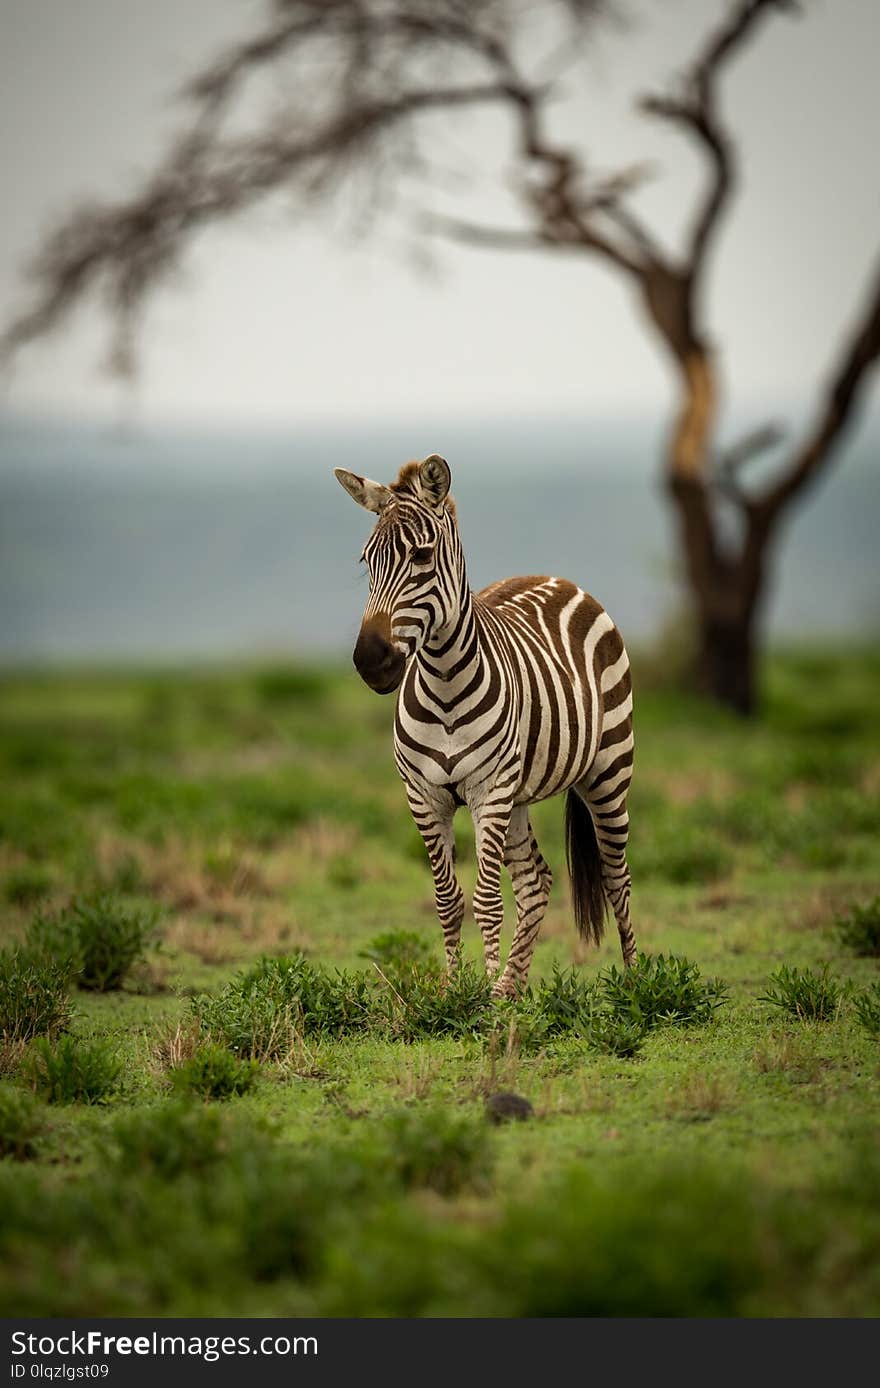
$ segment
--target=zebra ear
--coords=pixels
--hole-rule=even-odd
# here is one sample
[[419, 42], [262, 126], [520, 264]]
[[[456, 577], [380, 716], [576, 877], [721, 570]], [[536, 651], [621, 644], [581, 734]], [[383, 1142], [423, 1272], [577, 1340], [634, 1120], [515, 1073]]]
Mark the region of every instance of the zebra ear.
[[447, 496], [451, 483], [451, 472], [447, 461], [436, 454], [431, 454], [421, 463], [419, 469], [419, 480], [422, 497], [430, 505], [439, 510]]
[[333, 473], [342, 486], [359, 505], [377, 514], [381, 512], [394, 497], [390, 489], [383, 485], [342, 468], [336, 468]]

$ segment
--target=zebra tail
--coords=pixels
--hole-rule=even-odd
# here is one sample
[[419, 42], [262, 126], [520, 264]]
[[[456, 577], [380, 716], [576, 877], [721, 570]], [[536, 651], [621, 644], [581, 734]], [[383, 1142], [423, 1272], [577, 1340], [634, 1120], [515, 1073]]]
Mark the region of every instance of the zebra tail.
[[566, 851], [576, 925], [581, 938], [598, 945], [603, 937], [605, 925], [606, 903], [602, 877], [602, 864], [593, 820], [589, 809], [574, 790], [567, 791], [565, 815]]

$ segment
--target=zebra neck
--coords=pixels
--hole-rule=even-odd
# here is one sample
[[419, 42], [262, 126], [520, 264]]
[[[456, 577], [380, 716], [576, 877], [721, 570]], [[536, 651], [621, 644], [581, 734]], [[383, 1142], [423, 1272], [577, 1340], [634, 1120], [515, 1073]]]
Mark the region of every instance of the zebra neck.
[[465, 585], [455, 618], [441, 632], [435, 633], [418, 654], [417, 661], [421, 678], [428, 688], [437, 687], [448, 693], [451, 685], [456, 687], [468, 685], [483, 667], [484, 654], [471, 594]]

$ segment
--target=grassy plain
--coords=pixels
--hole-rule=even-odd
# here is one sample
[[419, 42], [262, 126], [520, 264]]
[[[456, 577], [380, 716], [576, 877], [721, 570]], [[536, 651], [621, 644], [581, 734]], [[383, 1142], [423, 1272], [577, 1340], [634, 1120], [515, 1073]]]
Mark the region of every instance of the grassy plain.
[[[227, 1101], [199, 1098], [199, 1085], [224, 1088], [224, 1057], [201, 1055], [195, 1090], [174, 1074], [199, 1046], [193, 999], [214, 994], [264, 956], [293, 956], [370, 975], [370, 988], [388, 988], [369, 956], [377, 935], [415, 931], [440, 959], [429, 872], [390, 755], [391, 702], [371, 695], [348, 669], [7, 675], [0, 686], [0, 943], [10, 951], [42, 917], [105, 891], [130, 910], [157, 909], [156, 934], [116, 989], [72, 989], [72, 1036], [112, 1063], [103, 1094], [50, 1103], [33, 1044], [6, 1043], [0, 1117], [0, 1306], [5, 1314], [646, 1315], [880, 1315], [880, 1042], [860, 1020], [854, 1001], [880, 977], [877, 957], [858, 955], [835, 923], [880, 892], [880, 652], [789, 652], [768, 662], [763, 717], [749, 726], [636, 674], [637, 773], [631, 800], [634, 925], [642, 951], [684, 956], [728, 985], [727, 1003], [701, 1026], [659, 1025], [633, 1059], [599, 1053], [575, 1035], [525, 1049], [512, 1029], [402, 1041], [375, 1027], [336, 1035], [294, 1027], [282, 1052], [248, 1072]], [[600, 951], [585, 950], [573, 932], [562, 853], [562, 804], [538, 806], [534, 826], [557, 881], [533, 966], [535, 980], [573, 964], [587, 980], [619, 959], [613, 927]], [[829, 1020], [813, 1021], [761, 1000], [781, 965], [828, 972], [843, 990]], [[528, 1122], [488, 1123], [485, 1096], [500, 1089], [527, 1096], [536, 1112]], [[470, 821], [457, 819], [461, 880], [470, 891], [475, 872]], [[465, 957], [479, 959], [478, 932], [466, 920]]]

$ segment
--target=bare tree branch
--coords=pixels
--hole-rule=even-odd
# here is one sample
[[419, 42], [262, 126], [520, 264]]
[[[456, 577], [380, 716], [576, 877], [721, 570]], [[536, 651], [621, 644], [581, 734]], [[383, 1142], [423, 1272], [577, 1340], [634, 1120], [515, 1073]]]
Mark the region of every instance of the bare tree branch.
[[[195, 111], [189, 127], [172, 145], [146, 184], [126, 201], [77, 208], [46, 241], [30, 268], [33, 299], [0, 336], [0, 352], [9, 357], [23, 344], [52, 329], [89, 293], [102, 294], [115, 326], [113, 360], [118, 371], [132, 368], [136, 324], [149, 291], [175, 270], [195, 234], [211, 221], [236, 215], [278, 189], [298, 192], [305, 204], [333, 190], [346, 177], [366, 170], [394, 185], [398, 175], [419, 162], [417, 118], [427, 113], [493, 104], [514, 116], [518, 158], [525, 172], [523, 191], [538, 244], [577, 242], [630, 271], [636, 268], [635, 257], [592, 226], [579, 202], [584, 176], [577, 156], [546, 139], [542, 117], [551, 89], [519, 72], [510, 37], [515, 13], [506, 0], [278, 0], [270, 20], [256, 35], [224, 52], [187, 83], [182, 94]], [[246, 82], [257, 73], [283, 61], [294, 64], [290, 76], [293, 106], [250, 137], [232, 135], [223, 129]], [[580, 27], [610, 6], [613, 0], [556, 0], [565, 24]], [[610, 180], [603, 194], [609, 207], [619, 192]], [[327, 82], [315, 78], [323, 66], [327, 68]], [[448, 82], [449, 71], [466, 80]]]
[[636, 275], [640, 273], [639, 264], [627, 257], [625, 252], [590, 228], [585, 228], [572, 235], [556, 234], [552, 230], [530, 231], [523, 229], [487, 226], [435, 213], [423, 213], [418, 221], [424, 229], [465, 245], [503, 250], [556, 250], [583, 251], [586, 246], [618, 266]]
[[233, 215], [298, 176], [308, 177], [310, 193], [339, 173], [342, 164], [362, 156], [390, 126], [418, 112], [519, 100], [517, 91], [497, 82], [467, 87], [407, 92], [395, 99], [350, 109], [317, 131], [299, 139], [280, 128], [248, 140], [228, 140], [213, 146], [209, 161], [200, 142], [183, 139], [143, 192], [126, 203], [77, 209], [50, 238], [32, 266], [31, 277], [39, 288], [34, 305], [10, 324], [0, 339], [0, 352], [7, 355], [26, 342], [54, 328], [84, 294], [104, 280], [107, 299], [118, 316], [117, 366], [124, 367], [131, 323], [148, 291], [177, 265], [187, 242], [204, 224], [222, 215]]
[[718, 466], [721, 471], [731, 473], [737, 471], [759, 454], [768, 450], [782, 441], [785, 432], [781, 424], [769, 423], [750, 432], [725, 450], [718, 459]]
[[761, 512], [768, 522], [775, 521], [785, 506], [811, 485], [830, 462], [845, 432], [854, 418], [869, 369], [880, 359], [880, 273], [878, 273], [872, 287], [866, 310], [852, 339], [844, 350], [832, 376], [831, 386], [812, 433], [794, 457], [787, 473], [764, 493], [758, 503]]
[[488, 226], [432, 212], [423, 212], [417, 218], [419, 227], [430, 233], [438, 234], [466, 245], [511, 250], [555, 249], [560, 244], [548, 235], [523, 229]]
[[725, 63], [744, 45], [760, 19], [772, 9], [792, 11], [796, 8], [794, 0], [743, 0], [708, 40], [701, 54], [684, 77], [682, 94], [676, 97], [649, 95], [642, 98], [640, 106], [643, 111], [682, 126], [700, 142], [709, 159], [711, 174], [709, 186], [695, 217], [686, 251], [686, 262], [694, 279], [701, 274], [711, 236], [718, 224], [721, 213], [732, 191], [735, 178], [735, 155], [733, 143], [719, 116], [717, 106], [717, 81]]

